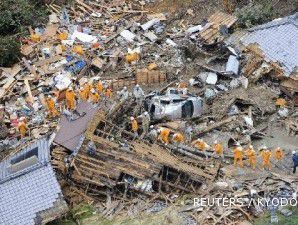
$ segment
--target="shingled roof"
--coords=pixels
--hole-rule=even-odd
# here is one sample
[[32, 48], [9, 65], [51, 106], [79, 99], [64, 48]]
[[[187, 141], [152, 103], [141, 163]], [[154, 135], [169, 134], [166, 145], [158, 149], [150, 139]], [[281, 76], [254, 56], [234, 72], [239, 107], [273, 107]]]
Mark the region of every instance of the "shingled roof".
[[[57, 212], [52, 209], [59, 206], [59, 215], [68, 209], [65, 202], [63, 199], [61, 190], [52, 167], [50, 163], [49, 148], [47, 139], [40, 139], [33, 144], [27, 147], [15, 155], [0, 163], [0, 224], [27, 225], [39, 224], [44, 220], [48, 220], [44, 218], [46, 210], [53, 210], [50, 212], [57, 214]], [[55, 219], [55, 216], [47, 214], [49, 216]]]
[[251, 28], [245, 36], [241, 38], [244, 45], [246, 45], [254, 43], [258, 44], [265, 55], [266, 60], [279, 63], [284, 71], [284, 76], [291, 76], [291, 74], [297, 70], [298, 64], [298, 57], [297, 53], [298, 45], [298, 13], [294, 13], [296, 14], [290, 16], [274, 20], [268, 23], [258, 26]]

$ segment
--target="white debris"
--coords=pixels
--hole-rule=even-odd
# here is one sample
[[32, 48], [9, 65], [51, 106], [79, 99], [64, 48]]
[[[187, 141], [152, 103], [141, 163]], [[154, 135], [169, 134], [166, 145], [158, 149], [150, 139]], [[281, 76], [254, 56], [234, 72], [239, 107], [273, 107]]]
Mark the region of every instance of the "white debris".
[[96, 43], [97, 41], [97, 37], [90, 35], [88, 35], [88, 34], [76, 31], [75, 30], [71, 37], [72, 40], [78, 39], [79, 40], [82, 42], [87, 43]]
[[175, 43], [175, 42], [168, 38], [167, 40], [166, 38], [166, 42], [169, 46], [170, 45], [174, 47], [178, 45]]
[[155, 18], [156, 19], [153, 19], [142, 25], [141, 24], [141, 28], [144, 30], [147, 30], [153, 26], [154, 24], [159, 23], [160, 20]]
[[186, 32], [189, 33], [194, 33], [202, 30], [203, 28], [203, 26], [202, 25], [199, 25], [195, 26], [188, 28]]
[[136, 36], [136, 35], [131, 32], [128, 30], [124, 30], [120, 33], [120, 37], [121, 35], [125, 40], [129, 42], [133, 42]]
[[217, 81], [218, 78], [216, 73], [214, 73], [210, 72], [210, 74], [209, 72], [205, 82], [208, 84], [211, 84], [215, 85]]

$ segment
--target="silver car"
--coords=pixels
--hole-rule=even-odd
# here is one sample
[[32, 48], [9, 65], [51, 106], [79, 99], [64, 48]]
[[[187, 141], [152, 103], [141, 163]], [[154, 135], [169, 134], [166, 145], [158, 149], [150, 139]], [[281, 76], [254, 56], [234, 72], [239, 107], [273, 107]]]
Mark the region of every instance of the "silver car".
[[188, 93], [183, 93], [183, 90], [176, 89], [172, 88], [168, 88], [165, 94], [159, 95], [155, 93], [146, 97], [147, 109], [150, 114], [152, 119], [165, 119], [169, 120], [182, 119], [193, 118], [202, 115], [203, 109], [203, 102], [201, 98], [197, 96], [194, 96]]

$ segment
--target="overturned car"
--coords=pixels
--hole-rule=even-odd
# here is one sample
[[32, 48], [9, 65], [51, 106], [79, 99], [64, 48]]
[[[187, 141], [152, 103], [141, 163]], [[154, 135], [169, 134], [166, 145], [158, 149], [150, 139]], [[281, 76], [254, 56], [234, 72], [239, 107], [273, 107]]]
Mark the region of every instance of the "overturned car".
[[189, 93], [182, 93], [185, 91], [173, 88], [168, 88], [165, 93], [158, 93], [154, 92], [146, 96], [145, 106], [146, 110], [150, 113], [152, 119], [160, 120], [161, 119], [172, 120], [179, 119], [192, 118], [197, 117], [201, 115], [203, 111], [203, 102], [201, 98], [197, 96], [193, 95]]

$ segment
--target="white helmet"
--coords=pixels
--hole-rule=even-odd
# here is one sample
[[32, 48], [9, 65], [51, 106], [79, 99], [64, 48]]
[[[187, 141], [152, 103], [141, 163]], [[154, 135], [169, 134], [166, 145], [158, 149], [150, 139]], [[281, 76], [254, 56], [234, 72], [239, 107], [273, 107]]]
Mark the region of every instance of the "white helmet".
[[292, 151], [293, 156], [295, 153], [296, 155], [296, 151]]
[[145, 110], [144, 115], [147, 116], [148, 114], [147, 110], [146, 112]]
[[67, 89], [69, 90], [73, 90], [72, 86], [71, 86]]
[[237, 141], [235, 145], [237, 146], [240, 146], [240, 143], [238, 142]]
[[267, 150], [267, 146], [264, 146], [261, 148]]
[[134, 117], [130, 117], [130, 120], [134, 120]]
[[153, 129], [155, 127], [152, 125], [150, 125], [150, 129]]
[[136, 84], [135, 87], [140, 87], [139, 84]]
[[83, 91], [85, 89], [82, 87], [81, 86], [79, 90]]
[[252, 145], [248, 145], [250, 146], [248, 147], [252, 149], [254, 147]]
[[92, 88], [91, 91], [91, 93], [95, 93], [95, 89]]
[[218, 144], [218, 141], [216, 140], [215, 139], [214, 144]]
[[123, 89], [123, 90], [127, 90], [127, 89], [126, 85]]

